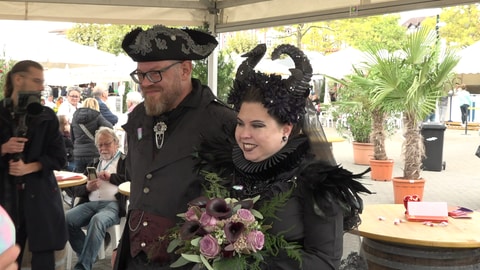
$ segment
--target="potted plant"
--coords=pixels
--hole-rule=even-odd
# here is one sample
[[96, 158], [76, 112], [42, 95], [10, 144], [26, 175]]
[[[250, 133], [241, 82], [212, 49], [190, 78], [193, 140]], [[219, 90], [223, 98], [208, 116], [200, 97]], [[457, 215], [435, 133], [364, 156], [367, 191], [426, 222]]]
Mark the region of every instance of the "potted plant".
[[[441, 53], [440, 44], [437, 39], [435, 31], [425, 28], [420, 28], [419, 30], [410, 34], [400, 52], [386, 52], [382, 50], [366, 49], [369, 56], [368, 66], [374, 74], [370, 79], [372, 90], [370, 98], [374, 107], [382, 106], [394, 109], [402, 109], [405, 140], [402, 147], [404, 160], [403, 176], [393, 179], [394, 185], [395, 203], [403, 203], [403, 196], [414, 192], [423, 198], [423, 189], [425, 181], [420, 175], [424, 153], [424, 144], [419, 125], [431, 111], [435, 109], [437, 100], [443, 95], [444, 84], [452, 74], [453, 69], [459, 60], [452, 51], [447, 49]], [[420, 189], [415, 191], [417, 183]], [[401, 191], [395, 188], [405, 189]]]
[[347, 81], [340, 81], [336, 80], [342, 83], [342, 87], [337, 90], [338, 98], [335, 104], [336, 104], [335, 112], [338, 120], [337, 123], [336, 128], [340, 135], [346, 137], [353, 143], [354, 163], [360, 165], [369, 165], [369, 161], [373, 156], [373, 145], [371, 142], [370, 135], [372, 131], [371, 103], [368, 96], [368, 91], [354, 84], [343, 84]]
[[392, 115], [395, 110], [386, 106], [382, 103], [373, 104], [371, 96], [375, 85], [371, 82], [374, 80], [375, 74], [374, 70], [369, 70], [366, 72], [358, 68], [354, 68], [354, 74], [348, 76], [344, 83], [349, 86], [350, 89], [362, 89], [362, 93], [366, 98], [363, 102], [365, 109], [368, 109], [369, 116], [372, 125], [371, 132], [369, 135], [369, 139], [373, 146], [373, 156], [369, 161], [371, 169], [371, 179], [381, 181], [389, 181], [392, 179], [394, 162], [393, 159], [389, 159], [386, 153], [385, 142], [386, 137], [392, 134], [395, 128], [391, 122], [387, 122], [387, 118]]

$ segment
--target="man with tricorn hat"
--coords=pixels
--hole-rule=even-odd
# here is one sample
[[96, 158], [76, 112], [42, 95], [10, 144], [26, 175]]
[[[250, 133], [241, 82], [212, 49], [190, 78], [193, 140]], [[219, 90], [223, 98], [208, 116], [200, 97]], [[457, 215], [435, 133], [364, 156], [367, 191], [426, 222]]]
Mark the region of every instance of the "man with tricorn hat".
[[236, 115], [233, 110], [217, 101], [211, 90], [197, 79], [192, 78], [192, 60], [204, 59], [214, 50], [218, 43], [213, 36], [197, 30], [168, 28], [160, 24], [146, 30], [138, 28], [125, 35], [122, 45], [123, 49], [137, 64], [137, 69], [130, 74], [133, 80], [140, 86], [144, 99], [129, 115], [128, 121], [123, 127], [127, 134], [128, 148], [126, 163], [131, 179], [131, 189], [129, 211], [125, 228], [117, 253], [114, 269], [170, 269], [169, 265], [176, 259], [166, 252], [167, 242], [158, 241], [160, 237], [176, 224], [176, 214], [186, 211], [187, 203], [201, 194], [202, 186], [195, 170], [196, 160], [192, 155], [204, 137], [225, 137], [226, 133], [233, 136], [233, 130], [236, 123]]

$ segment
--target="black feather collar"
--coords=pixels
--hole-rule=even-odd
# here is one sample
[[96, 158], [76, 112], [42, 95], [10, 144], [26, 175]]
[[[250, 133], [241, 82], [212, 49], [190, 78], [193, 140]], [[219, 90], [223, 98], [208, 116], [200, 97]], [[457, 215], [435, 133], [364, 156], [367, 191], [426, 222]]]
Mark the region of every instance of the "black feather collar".
[[261, 162], [252, 162], [245, 159], [242, 151], [237, 144], [233, 150], [233, 160], [236, 171], [241, 177], [251, 181], [265, 181], [274, 179], [279, 175], [285, 172], [288, 172], [297, 167], [298, 167], [306, 155], [309, 147], [308, 139], [304, 136], [300, 136], [290, 140], [281, 150], [271, 157]]

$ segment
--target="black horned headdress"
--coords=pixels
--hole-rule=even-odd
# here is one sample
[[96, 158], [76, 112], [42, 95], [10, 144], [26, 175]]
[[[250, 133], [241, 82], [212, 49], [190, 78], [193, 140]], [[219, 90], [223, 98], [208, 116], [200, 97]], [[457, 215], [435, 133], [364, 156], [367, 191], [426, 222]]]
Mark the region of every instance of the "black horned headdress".
[[304, 117], [307, 98], [310, 92], [310, 82], [312, 75], [312, 67], [307, 57], [301, 50], [294, 46], [286, 44], [280, 45], [272, 51], [272, 60], [276, 60], [283, 54], [287, 54], [294, 62], [295, 68], [290, 69], [291, 75], [289, 78], [285, 79], [278, 75], [272, 74], [268, 75], [260, 72], [255, 72], [254, 68], [260, 62], [266, 51], [266, 44], [259, 44], [252, 50], [241, 56], [247, 57], [238, 68], [233, 88], [229, 94], [228, 99], [228, 103], [233, 105], [234, 109], [239, 111], [245, 92], [252, 87], [259, 88], [263, 94], [263, 104], [267, 108], [269, 113], [279, 118], [284, 123], [297, 123]]

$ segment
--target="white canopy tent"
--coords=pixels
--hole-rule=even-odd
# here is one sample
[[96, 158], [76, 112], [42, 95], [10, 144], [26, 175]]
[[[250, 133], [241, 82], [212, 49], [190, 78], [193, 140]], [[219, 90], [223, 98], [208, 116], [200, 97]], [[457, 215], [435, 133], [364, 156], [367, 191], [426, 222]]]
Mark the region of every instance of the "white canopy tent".
[[479, 41], [464, 49], [457, 54], [460, 56], [460, 60], [455, 69], [456, 74], [480, 74], [480, 41]]
[[[282, 0], [139, 0], [135, 1], [125, 0], [0, 0], [0, 19], [19, 20], [42, 20], [87, 23], [138, 24], [162, 24], [176, 26], [198, 26], [208, 24], [212, 33], [219, 33], [292, 24], [347, 18], [353, 16], [365, 16], [399, 12], [420, 9], [434, 8], [474, 3], [478, 0], [332, 0], [304, 0], [300, 1]], [[217, 52], [209, 57], [209, 84], [214, 91], [217, 87], [216, 83], [217, 69]]]
[[30, 59], [41, 63], [46, 68], [65, 68], [68, 63], [70, 68], [90, 66], [108, 65], [115, 64], [121, 59], [113, 54], [99, 50], [89, 46], [85, 46], [71, 41], [64, 37], [53, 34], [32, 29], [32, 24], [16, 24], [6, 21], [2, 21], [0, 32], [0, 57], [5, 57], [9, 60], [17, 60]]
[[136, 68], [135, 64], [128, 56], [122, 55], [118, 56], [91, 47], [78, 44], [69, 40], [64, 37], [50, 33], [45, 29], [34, 29], [31, 23], [26, 22], [22, 23], [11, 21], [0, 21], [0, 58], [5, 58], [5, 60], [19, 60], [28, 59], [36, 61], [42, 64], [45, 69], [45, 80], [48, 85], [60, 85], [65, 86], [93, 82], [108, 82], [125, 81], [130, 80], [129, 73]]
[[339, 79], [341, 79], [345, 76], [353, 73], [353, 66], [359, 65], [361, 63], [366, 61], [365, 57], [364, 52], [354, 48], [349, 47], [344, 49], [343, 49], [325, 56], [322, 63], [316, 70], [314, 68], [315, 73], [326, 75]]
[[218, 33], [308, 22], [346, 18], [353, 16], [364, 16], [398, 12], [411, 10], [458, 5], [478, 2], [474, 0], [333, 0], [305, 0], [292, 2], [291, 0], [135, 0], [54, 0], [0, 0], [0, 19], [29, 20], [41, 20], [94, 23], [133, 24], [161, 24], [179, 26], [201, 26], [206, 22], [210, 24], [213, 32]]
[[96, 66], [72, 68], [67, 67], [63, 68], [51, 68], [44, 71], [46, 84], [51, 85], [66, 86], [83, 84], [91, 82], [100, 83], [120, 82], [125, 81], [131, 81], [129, 73], [137, 67], [132, 60], [131, 63], [118, 65], [116, 64], [100, 66]]

